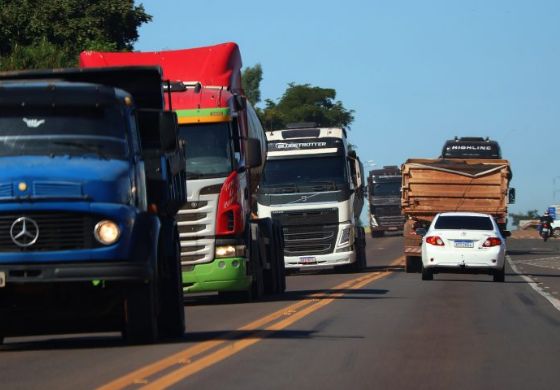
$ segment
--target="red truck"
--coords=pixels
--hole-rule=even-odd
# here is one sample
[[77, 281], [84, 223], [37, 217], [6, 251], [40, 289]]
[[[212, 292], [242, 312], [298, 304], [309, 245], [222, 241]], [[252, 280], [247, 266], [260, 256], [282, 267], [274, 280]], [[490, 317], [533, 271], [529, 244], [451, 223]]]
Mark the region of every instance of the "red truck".
[[184, 292], [204, 292], [217, 291], [221, 294], [257, 298], [264, 293], [276, 293], [285, 291], [285, 277], [283, 253], [283, 240], [281, 226], [269, 218], [255, 218], [257, 210], [255, 196], [264, 166], [267, 147], [265, 133], [257, 116], [243, 92], [241, 81], [241, 54], [236, 43], [225, 43], [217, 45], [188, 49], [150, 52], [115, 53], [111, 52], [83, 52], [80, 56], [80, 67], [147, 65], [157, 65], [162, 68], [167, 90], [171, 92], [166, 105], [178, 115], [180, 141], [185, 142], [188, 198], [186, 206], [177, 215], [180, 236]]

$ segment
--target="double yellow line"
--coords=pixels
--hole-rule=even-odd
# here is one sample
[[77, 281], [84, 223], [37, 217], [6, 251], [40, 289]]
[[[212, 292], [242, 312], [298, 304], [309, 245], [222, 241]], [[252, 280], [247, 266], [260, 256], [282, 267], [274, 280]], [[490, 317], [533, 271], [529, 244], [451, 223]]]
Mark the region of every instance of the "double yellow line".
[[[159, 389], [166, 388], [185, 379], [194, 374], [227, 358], [266, 338], [271, 332], [280, 331], [312, 313], [331, 303], [336, 299], [344, 295], [346, 290], [354, 290], [359, 289], [372, 282], [388, 275], [390, 271], [380, 271], [364, 274], [359, 277], [340, 284], [332, 288], [332, 292], [321, 292], [315, 293], [294, 304], [288, 306], [250, 323], [232, 332], [226, 334], [218, 340], [209, 340], [195, 345], [130, 373], [100, 387], [99, 390], [119, 390], [129, 387], [145, 389]], [[394, 261], [391, 265], [402, 264], [402, 257]], [[247, 333], [246, 337], [238, 338], [239, 333]], [[211, 352], [201, 357], [196, 357], [210, 351]], [[168, 372], [162, 376], [163, 371]]]

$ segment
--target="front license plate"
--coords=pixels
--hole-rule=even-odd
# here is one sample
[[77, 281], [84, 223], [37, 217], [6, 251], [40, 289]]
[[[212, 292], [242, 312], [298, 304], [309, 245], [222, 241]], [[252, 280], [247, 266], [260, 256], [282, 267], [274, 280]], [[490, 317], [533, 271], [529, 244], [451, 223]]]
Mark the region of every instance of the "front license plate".
[[474, 247], [474, 243], [473, 241], [465, 240], [457, 240], [456, 242], [455, 240], [454, 246], [457, 248], [472, 248]]
[[299, 263], [302, 264], [316, 264], [317, 262], [316, 258], [314, 257], [302, 257], [299, 259]]
[[5, 272], [0, 272], [0, 288], [5, 287], [6, 283]]

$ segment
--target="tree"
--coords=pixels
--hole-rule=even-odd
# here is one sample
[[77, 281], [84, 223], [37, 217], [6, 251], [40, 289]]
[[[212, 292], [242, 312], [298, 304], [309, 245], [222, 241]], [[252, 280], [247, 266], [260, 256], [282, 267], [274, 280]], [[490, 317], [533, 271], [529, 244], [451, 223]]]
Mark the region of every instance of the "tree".
[[518, 227], [521, 220], [532, 220], [539, 219], [540, 215], [536, 209], [535, 210], [531, 210], [524, 214], [522, 213], [514, 214], [516, 213], [510, 213], [509, 215], [512, 219], [512, 225]]
[[320, 126], [329, 127], [348, 127], [354, 119], [353, 114], [354, 110], [349, 110], [344, 107], [340, 101], [335, 101], [336, 93], [334, 89], [327, 88], [313, 87], [309, 84], [300, 84], [290, 83], [279, 102], [275, 103], [269, 99], [266, 100], [266, 106], [262, 113], [262, 118], [263, 123], [267, 129], [272, 130], [283, 128], [289, 123], [302, 122], [313, 122]]
[[146, 13], [142, 5], [135, 6], [133, 0], [3, 0], [0, 9], [0, 69], [5, 70], [76, 66], [79, 52], [86, 50], [104, 50], [121, 51], [133, 49], [133, 44], [138, 38], [138, 27], [142, 24], [151, 21], [152, 17]]
[[260, 84], [262, 80], [262, 68], [260, 64], [256, 64], [255, 66], [245, 68], [242, 74], [242, 80], [243, 88], [247, 97], [250, 102], [254, 105], [258, 104], [261, 100]]

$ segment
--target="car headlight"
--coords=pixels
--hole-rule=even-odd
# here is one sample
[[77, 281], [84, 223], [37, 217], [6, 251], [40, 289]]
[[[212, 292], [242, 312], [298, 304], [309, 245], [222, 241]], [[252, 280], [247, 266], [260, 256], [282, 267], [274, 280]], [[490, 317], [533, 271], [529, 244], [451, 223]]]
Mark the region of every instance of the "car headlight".
[[94, 235], [97, 240], [102, 244], [106, 245], [110, 245], [114, 243], [119, 239], [120, 235], [120, 230], [118, 226], [115, 222], [108, 220], [103, 220], [96, 224], [94, 231]]
[[216, 246], [215, 251], [215, 257], [218, 258], [241, 257], [245, 256], [245, 246], [243, 245], [236, 245], [238, 246], [230, 245], [226, 245], [222, 246]]

